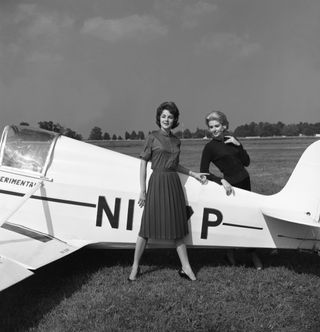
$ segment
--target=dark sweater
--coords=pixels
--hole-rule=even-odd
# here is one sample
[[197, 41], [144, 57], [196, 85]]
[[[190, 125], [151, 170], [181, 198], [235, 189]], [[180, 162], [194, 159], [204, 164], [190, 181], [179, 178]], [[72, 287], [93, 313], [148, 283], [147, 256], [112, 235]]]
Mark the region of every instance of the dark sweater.
[[211, 162], [220, 170], [223, 175], [223, 178], [228, 181], [232, 186], [250, 176], [244, 166], [250, 165], [250, 160], [249, 156], [241, 144], [239, 147], [231, 143], [226, 144], [222, 141], [218, 139], [213, 138], [210, 142], [206, 144], [203, 150], [202, 155], [200, 168], [200, 172], [209, 173], [211, 174], [206, 177], [210, 180], [221, 184], [221, 178], [209, 172], [210, 164]]

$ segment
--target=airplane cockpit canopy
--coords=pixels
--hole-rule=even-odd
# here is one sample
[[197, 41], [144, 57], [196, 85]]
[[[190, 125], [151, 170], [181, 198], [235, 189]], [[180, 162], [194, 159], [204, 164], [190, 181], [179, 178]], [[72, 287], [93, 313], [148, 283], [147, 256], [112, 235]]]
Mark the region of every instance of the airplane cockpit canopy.
[[3, 132], [0, 145], [0, 168], [3, 170], [16, 173], [28, 174], [32, 176], [39, 177], [44, 177], [48, 168], [55, 143], [60, 134], [27, 126], [6, 126]]

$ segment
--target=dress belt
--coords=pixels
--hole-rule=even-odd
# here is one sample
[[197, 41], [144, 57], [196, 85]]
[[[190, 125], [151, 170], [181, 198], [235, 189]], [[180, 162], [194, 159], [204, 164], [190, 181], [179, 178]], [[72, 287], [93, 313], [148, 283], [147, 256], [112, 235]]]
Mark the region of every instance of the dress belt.
[[152, 170], [154, 171], [152, 172], [158, 172], [156, 173], [161, 172], [176, 172], [176, 171], [175, 169], [165, 168], [157, 168]]

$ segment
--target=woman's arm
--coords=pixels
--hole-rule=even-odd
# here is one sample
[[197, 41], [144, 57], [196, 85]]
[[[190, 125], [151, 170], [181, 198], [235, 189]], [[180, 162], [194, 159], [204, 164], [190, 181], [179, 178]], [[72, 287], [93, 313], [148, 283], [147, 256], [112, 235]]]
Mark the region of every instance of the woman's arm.
[[220, 185], [222, 184], [221, 181], [222, 178], [217, 176], [213, 174], [209, 171], [211, 160], [211, 158], [210, 157], [212, 152], [211, 152], [209, 147], [206, 145], [203, 150], [202, 153], [201, 161], [200, 166], [200, 172], [203, 172], [208, 174], [207, 177], [208, 180], [213, 181], [219, 184]]
[[206, 175], [207, 177], [208, 173], [201, 173], [195, 172], [186, 168], [183, 166], [179, 164], [177, 168], [178, 173], [179, 172], [193, 177], [199, 181], [203, 184], [204, 184], [207, 182]]
[[242, 163], [245, 167], [249, 166], [250, 162], [250, 158], [247, 152], [243, 147], [244, 146], [240, 145], [240, 158], [242, 162]]
[[[203, 150], [201, 159], [200, 170], [202, 172], [208, 172], [209, 170], [210, 165], [211, 161], [211, 156], [213, 152], [213, 151], [210, 150], [209, 146], [205, 146]], [[223, 186], [225, 190], [227, 195], [234, 193], [233, 187], [232, 187], [228, 181], [223, 178], [221, 178], [209, 172], [209, 176], [207, 176], [208, 179], [217, 183]]]
[[232, 194], [234, 195], [234, 190], [232, 186], [227, 180], [223, 179], [221, 179], [221, 183], [224, 188], [226, 192], [226, 193], [228, 196]]
[[242, 163], [245, 167], [249, 166], [250, 162], [250, 158], [248, 154], [245, 149], [244, 149], [242, 145], [235, 137], [231, 136], [225, 136], [228, 138], [225, 142], [225, 144], [229, 144], [231, 143], [238, 147], [239, 149], [240, 155], [240, 159]]
[[138, 204], [141, 208], [142, 207], [145, 205], [146, 193], [146, 185], [147, 161], [143, 159], [141, 159], [140, 166], [140, 194]]

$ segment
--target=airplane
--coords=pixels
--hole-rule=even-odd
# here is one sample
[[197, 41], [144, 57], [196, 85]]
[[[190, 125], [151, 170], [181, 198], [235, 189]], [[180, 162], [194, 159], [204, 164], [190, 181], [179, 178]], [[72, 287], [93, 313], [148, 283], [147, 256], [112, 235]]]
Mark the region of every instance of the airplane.
[[[18, 126], [11, 125], [5, 127], [2, 134], [0, 147], [0, 291], [5, 289], [34, 274], [38, 268], [61, 258], [83, 247], [104, 248], [134, 248], [140, 225], [142, 210], [137, 203], [140, 191], [139, 176], [140, 159], [136, 158], [64, 136], [56, 133], [26, 126]], [[264, 195], [235, 188], [234, 195], [227, 196], [222, 186], [212, 182], [203, 185], [193, 178], [183, 174], [179, 174], [184, 189], [187, 205], [189, 233], [185, 240], [188, 247], [201, 248], [241, 248], [300, 249], [320, 253], [320, 139], [310, 145], [302, 155], [287, 183], [281, 191], [273, 195]], [[169, 241], [151, 241], [147, 242], [149, 248], [166, 248], [173, 247], [174, 243]], [[152, 173], [149, 166], [148, 177]]]

